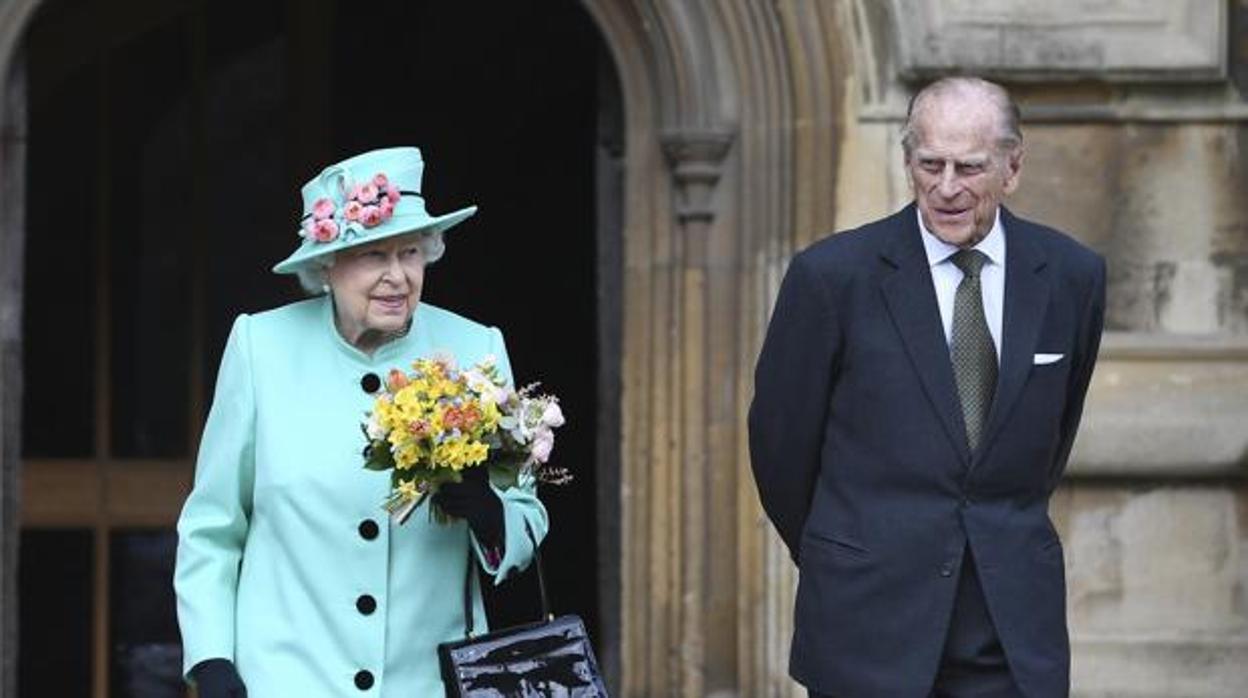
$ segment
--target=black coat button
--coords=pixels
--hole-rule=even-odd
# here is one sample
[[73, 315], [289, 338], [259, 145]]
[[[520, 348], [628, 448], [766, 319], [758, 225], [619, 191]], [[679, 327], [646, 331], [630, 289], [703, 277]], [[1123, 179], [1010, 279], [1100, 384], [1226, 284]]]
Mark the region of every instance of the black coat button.
[[374, 678], [371, 672], [366, 670], [362, 670], [357, 672], [354, 678], [355, 685], [359, 690], [364, 691], [370, 689], [374, 683]]
[[358, 526], [359, 535], [366, 540], [374, 540], [379, 534], [379, 528], [377, 523], [371, 519], [364, 519]]
[[953, 570], [953, 564], [949, 562], [945, 562], [942, 566], [940, 570], [940, 575], [943, 577], [948, 577], [952, 576]]
[[370, 615], [375, 611], [377, 606], [376, 601], [371, 595], [363, 594], [357, 598], [356, 605], [358, 611], [363, 615]]
[[364, 375], [361, 379], [360, 383], [363, 390], [368, 394], [372, 394], [378, 391], [381, 387], [381, 380], [376, 374], [371, 372]]

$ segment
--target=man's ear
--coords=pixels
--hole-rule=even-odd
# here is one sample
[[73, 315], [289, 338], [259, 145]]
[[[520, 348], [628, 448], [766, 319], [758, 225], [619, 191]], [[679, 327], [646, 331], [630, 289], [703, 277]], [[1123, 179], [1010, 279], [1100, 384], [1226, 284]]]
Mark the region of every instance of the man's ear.
[[1024, 157], [1024, 149], [1021, 144], [1011, 150], [1007, 155], [1004, 165], [1005, 169], [1004, 193], [1008, 195], [1017, 189], [1020, 180]]
[[903, 171], [905, 174], [905, 180], [906, 184], [913, 192], [916, 184], [914, 180], [913, 171], [911, 166], [912, 162], [912, 158], [911, 154], [903, 153], [902, 160]]

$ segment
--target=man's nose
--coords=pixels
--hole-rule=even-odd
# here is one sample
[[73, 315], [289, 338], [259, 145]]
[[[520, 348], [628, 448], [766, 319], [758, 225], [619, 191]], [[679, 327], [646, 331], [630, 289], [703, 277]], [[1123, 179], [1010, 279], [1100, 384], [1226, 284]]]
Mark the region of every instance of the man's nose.
[[949, 198], [953, 198], [959, 193], [960, 189], [956, 172], [955, 163], [947, 163], [942, 171], [938, 185], [938, 192], [942, 197]]

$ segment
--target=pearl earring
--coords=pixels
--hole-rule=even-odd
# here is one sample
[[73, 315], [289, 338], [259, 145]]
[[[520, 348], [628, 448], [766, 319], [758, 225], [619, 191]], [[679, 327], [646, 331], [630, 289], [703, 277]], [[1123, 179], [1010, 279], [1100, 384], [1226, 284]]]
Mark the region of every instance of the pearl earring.
[[331, 287], [327, 284], [323, 284], [322, 287], [322, 291], [328, 295], [331, 291]]

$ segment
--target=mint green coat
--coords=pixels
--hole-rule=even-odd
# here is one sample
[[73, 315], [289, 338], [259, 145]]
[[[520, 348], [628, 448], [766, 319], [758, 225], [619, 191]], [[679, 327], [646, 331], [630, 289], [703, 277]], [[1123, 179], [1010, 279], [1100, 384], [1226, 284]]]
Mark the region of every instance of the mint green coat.
[[[365, 442], [359, 426], [373, 399], [361, 389], [361, 377], [371, 372], [383, 378], [391, 367], [406, 367], [415, 358], [449, 351], [465, 367], [492, 354], [510, 381], [510, 368], [501, 332], [422, 302], [407, 336], [382, 346], [370, 358], [345, 342], [334, 328], [332, 302], [324, 296], [237, 319], [229, 336], [199, 452], [194, 485], [179, 519], [175, 586], [186, 670], [207, 658], [233, 659], [252, 698], [371, 696], [406, 698], [442, 695], [435, 645], [464, 635], [463, 588], [470, 537], [466, 524], [432, 524], [422, 507], [403, 525], [392, 525], [380, 507], [389, 489], [389, 474], [364, 470], [361, 452]], [[493, 567], [473, 540], [478, 561], [498, 581], [529, 563], [533, 549], [523, 530], [527, 520], [540, 541], [547, 529], [547, 513], [530, 485], [501, 491], [506, 523], [505, 557]], [[474, 588], [477, 619], [484, 618], [479, 591]]]

